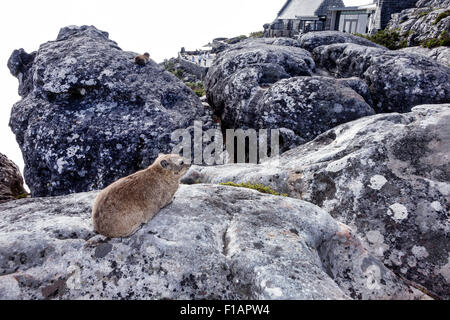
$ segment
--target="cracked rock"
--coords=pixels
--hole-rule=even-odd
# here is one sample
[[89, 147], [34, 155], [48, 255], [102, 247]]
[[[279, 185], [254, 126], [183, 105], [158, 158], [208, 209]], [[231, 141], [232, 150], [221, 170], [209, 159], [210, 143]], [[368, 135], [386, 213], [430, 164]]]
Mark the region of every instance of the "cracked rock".
[[130, 237], [121, 239], [105, 239], [98, 245], [89, 240], [98, 238], [93, 231], [90, 215], [91, 206], [97, 192], [83, 193], [51, 198], [26, 199], [0, 205], [0, 299], [19, 299], [409, 299], [428, 298], [423, 293], [407, 285], [365, 249], [358, 237], [346, 226], [339, 223], [318, 206], [296, 199], [262, 194], [253, 190], [213, 185], [181, 185], [173, 202], [159, 212], [157, 216]]

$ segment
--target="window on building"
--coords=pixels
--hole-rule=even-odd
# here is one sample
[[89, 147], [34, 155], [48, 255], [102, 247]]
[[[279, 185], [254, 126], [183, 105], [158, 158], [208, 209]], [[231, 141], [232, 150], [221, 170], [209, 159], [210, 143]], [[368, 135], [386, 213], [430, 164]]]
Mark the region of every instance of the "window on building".
[[305, 32], [314, 31], [320, 31], [324, 30], [324, 25], [323, 21], [317, 20], [301, 20], [299, 24], [299, 29], [305, 31]]

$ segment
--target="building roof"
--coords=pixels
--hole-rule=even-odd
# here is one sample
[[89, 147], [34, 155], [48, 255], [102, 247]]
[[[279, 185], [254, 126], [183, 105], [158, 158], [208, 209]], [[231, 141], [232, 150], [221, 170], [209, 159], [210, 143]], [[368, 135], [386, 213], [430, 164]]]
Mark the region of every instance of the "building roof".
[[327, 10], [332, 7], [344, 7], [344, 4], [342, 0], [287, 0], [278, 14], [277, 19], [296, 19], [297, 16], [322, 16], [327, 14]]
[[366, 10], [375, 10], [377, 9], [377, 5], [375, 3], [371, 3], [371, 4], [362, 5], [358, 6], [338, 7], [332, 8], [331, 11], [336, 11], [353, 10], [363, 11]]

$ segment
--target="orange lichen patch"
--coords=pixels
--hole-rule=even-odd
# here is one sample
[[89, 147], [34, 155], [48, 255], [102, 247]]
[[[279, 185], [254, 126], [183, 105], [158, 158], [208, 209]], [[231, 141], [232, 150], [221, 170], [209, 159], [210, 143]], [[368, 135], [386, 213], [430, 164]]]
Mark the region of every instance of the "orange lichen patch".
[[363, 247], [361, 242], [353, 235], [351, 229], [347, 226], [341, 223], [339, 223], [340, 231], [336, 232], [336, 236], [341, 239], [338, 240], [345, 240], [345, 245], [349, 245], [352, 244], [356, 247], [363, 252], [367, 252], [367, 250]]
[[279, 204], [280, 207], [282, 208], [293, 209], [293, 208], [292, 204], [286, 201], [281, 201]]
[[281, 234], [286, 237], [290, 239], [291, 240], [298, 240], [299, 238], [300, 237], [296, 234], [290, 231], [282, 231]]
[[298, 171], [294, 171], [289, 175], [288, 182], [288, 187], [290, 191], [289, 194], [293, 197], [300, 199], [302, 199], [303, 195], [302, 190], [301, 192], [302, 178], [302, 172]]

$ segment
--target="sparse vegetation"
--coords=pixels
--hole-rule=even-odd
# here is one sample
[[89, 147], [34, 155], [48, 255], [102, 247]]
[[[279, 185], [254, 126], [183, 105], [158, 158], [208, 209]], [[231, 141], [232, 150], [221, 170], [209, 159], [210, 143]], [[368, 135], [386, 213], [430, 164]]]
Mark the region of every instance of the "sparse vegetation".
[[434, 38], [426, 40], [423, 42], [421, 43], [422, 47], [429, 48], [433, 48], [441, 46], [450, 46], [450, 37], [448, 33], [444, 30], [440, 35], [439, 38]]
[[201, 97], [205, 95], [205, 93], [204, 86], [202, 82], [186, 82], [185, 84], [194, 91], [195, 94], [199, 97]]
[[163, 65], [166, 71], [170, 72], [176, 76], [177, 78], [182, 79], [184, 75], [184, 74], [183, 70], [177, 69], [175, 67], [176, 63], [172, 60], [166, 60], [168, 61], [164, 61]]
[[262, 38], [264, 35], [264, 31], [256, 31], [258, 32], [253, 32], [249, 34], [249, 37], [252, 38]]
[[238, 183], [231, 182], [227, 182], [225, 183], [220, 183], [220, 185], [236, 187], [246, 188], [255, 190], [259, 192], [273, 195], [286, 197], [289, 195], [287, 194], [281, 194], [275, 191], [271, 188], [269, 186], [265, 186], [260, 184], [242, 183], [236, 184]]
[[246, 35], [242, 35], [228, 39], [227, 39], [223, 41], [229, 44], [234, 44], [239, 42], [248, 38]]
[[448, 10], [447, 10], [443, 12], [438, 15], [433, 23], [433, 24], [437, 24], [442, 20], [447, 17], [450, 16], [450, 9]]
[[184, 72], [180, 69], [176, 69], [178, 70], [174, 70], [172, 73], [180, 79], [182, 79], [182, 78], [184, 74]]
[[426, 11], [421, 12], [416, 16], [419, 18], [421, 18], [427, 15], [431, 12], [432, 12], [432, 10], [428, 10]]
[[391, 50], [395, 50], [406, 47], [407, 43], [405, 39], [403, 39], [398, 30], [381, 30], [373, 35], [367, 35], [357, 34], [357, 35], [365, 38], [375, 43], [382, 45]]
[[175, 63], [171, 60], [165, 60], [163, 64], [166, 71], [173, 72], [174, 70]]
[[27, 198], [28, 196], [28, 194], [27, 193], [23, 193], [19, 195], [14, 198], [19, 199]]

